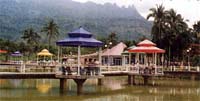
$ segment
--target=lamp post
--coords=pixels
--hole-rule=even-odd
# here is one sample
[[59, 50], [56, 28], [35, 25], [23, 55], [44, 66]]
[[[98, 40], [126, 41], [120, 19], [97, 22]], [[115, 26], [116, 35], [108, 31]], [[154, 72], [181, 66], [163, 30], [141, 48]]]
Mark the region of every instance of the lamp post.
[[191, 48], [189, 48], [186, 50], [188, 54], [188, 71], [190, 71], [190, 54]]
[[107, 59], [108, 57], [107, 63], [108, 69], [110, 64], [109, 52], [110, 52], [109, 48], [112, 44], [112, 42], [109, 42], [108, 46], [106, 43], [105, 48], [107, 48], [108, 52], [107, 57], [108, 55]]

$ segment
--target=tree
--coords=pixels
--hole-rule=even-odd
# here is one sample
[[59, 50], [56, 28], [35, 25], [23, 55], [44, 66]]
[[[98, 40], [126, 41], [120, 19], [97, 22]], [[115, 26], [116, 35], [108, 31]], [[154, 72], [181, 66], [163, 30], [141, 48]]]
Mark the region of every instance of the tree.
[[193, 27], [194, 33], [193, 34], [194, 42], [198, 44], [200, 44], [200, 21], [196, 21], [198, 22], [194, 24]]
[[112, 42], [112, 45], [110, 46], [113, 46], [117, 44], [118, 37], [117, 36], [115, 32], [111, 32], [109, 35], [106, 43]]
[[156, 7], [158, 8], [152, 8], [150, 9], [151, 13], [147, 16], [147, 19], [152, 18], [150, 17], [154, 18], [152, 30], [151, 35], [152, 33], [153, 42], [155, 42], [158, 46], [158, 47], [166, 49], [168, 52], [168, 60], [171, 60], [171, 55], [173, 60], [174, 55], [175, 56], [179, 58], [182, 54], [185, 49], [191, 41], [191, 37], [190, 37], [192, 32], [188, 27], [187, 23], [184, 20], [181, 15], [176, 13], [173, 9], [167, 10], [166, 11], [162, 5], [159, 6]]
[[164, 26], [165, 24], [166, 13], [165, 8], [161, 5], [158, 6], [158, 4], [156, 8], [152, 8], [150, 9], [151, 13], [147, 16], [147, 20], [148, 19], [152, 18], [150, 17], [154, 18], [153, 25], [151, 33], [152, 37], [152, 41], [156, 43], [158, 46], [159, 47], [161, 47], [162, 46], [160, 41], [161, 41], [162, 38], [165, 30]]
[[38, 44], [41, 37], [40, 38], [40, 34], [39, 36], [38, 33], [33, 30], [35, 29], [31, 28], [27, 28], [29, 29], [25, 29], [23, 32], [23, 36], [21, 38], [25, 40], [27, 44], [34, 45]]
[[33, 30], [35, 29], [31, 28], [27, 28], [29, 29], [25, 29], [23, 32], [23, 36], [21, 38], [25, 40], [28, 48], [29, 54], [30, 56], [30, 52], [31, 54], [34, 50], [34, 48], [35, 50], [38, 45], [40, 38], [41, 38], [39, 34], [38, 36], [38, 33]]
[[46, 33], [48, 38], [48, 49], [49, 49], [51, 42], [52, 39], [57, 37], [59, 34], [59, 30], [58, 29], [59, 27], [58, 26], [52, 18], [42, 29], [41, 31]]

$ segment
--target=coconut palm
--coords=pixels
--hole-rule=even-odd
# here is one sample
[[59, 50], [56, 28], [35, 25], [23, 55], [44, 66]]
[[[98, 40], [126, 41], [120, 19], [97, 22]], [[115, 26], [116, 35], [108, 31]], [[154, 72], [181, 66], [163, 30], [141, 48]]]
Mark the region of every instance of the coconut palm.
[[38, 36], [38, 33], [33, 30], [35, 29], [31, 28], [27, 28], [29, 29], [25, 29], [23, 32], [23, 36], [21, 38], [25, 40], [27, 45], [28, 50], [27, 48], [27, 50], [29, 55], [28, 56], [30, 56], [30, 54], [34, 52], [34, 51], [38, 46], [40, 38], [41, 38], [39, 34]]
[[41, 31], [46, 33], [48, 38], [48, 49], [49, 49], [51, 42], [52, 39], [58, 37], [59, 33], [58, 27], [59, 28], [58, 26], [52, 18], [42, 29]]
[[117, 44], [117, 42], [118, 38], [116, 33], [115, 32], [111, 32], [108, 37], [107, 42], [108, 43], [112, 42], [112, 45], [110, 46], [113, 46]]
[[194, 42], [198, 44], [200, 44], [200, 21], [197, 22], [197, 23], [193, 25], [194, 33], [193, 38], [194, 36]]
[[35, 45], [39, 43], [40, 38], [41, 38], [39, 34], [38, 36], [38, 33], [34, 31], [34, 29], [33, 28], [29, 28], [23, 31], [23, 36], [21, 38], [27, 41], [26, 42], [26, 43], [31, 45]]
[[150, 9], [151, 13], [147, 16], [147, 19], [153, 18], [154, 19], [153, 24], [152, 30], [151, 35], [152, 33], [152, 38], [153, 42], [154, 42], [160, 47], [161, 47], [161, 43], [160, 41], [162, 38], [164, 33], [165, 27], [164, 29], [165, 25], [164, 27], [165, 24], [166, 14], [165, 8], [161, 5], [158, 6], [158, 4], [156, 8], [152, 8]]
[[[189, 42], [190, 38], [189, 36], [191, 31], [190, 32], [187, 24], [184, 20], [181, 15], [176, 13], [177, 12], [172, 9], [169, 10], [165, 12], [167, 12], [166, 21], [166, 22], [168, 25], [166, 26], [165, 39], [164, 41], [166, 46], [168, 46], [167, 51], [168, 49], [169, 54], [168, 55], [169, 59], [171, 55], [173, 60], [173, 57], [177, 55], [177, 57], [180, 57], [182, 54], [183, 53], [182, 50], [184, 50], [184, 47], [187, 46], [187, 45], [190, 41]], [[172, 56], [171, 54], [172, 52]]]

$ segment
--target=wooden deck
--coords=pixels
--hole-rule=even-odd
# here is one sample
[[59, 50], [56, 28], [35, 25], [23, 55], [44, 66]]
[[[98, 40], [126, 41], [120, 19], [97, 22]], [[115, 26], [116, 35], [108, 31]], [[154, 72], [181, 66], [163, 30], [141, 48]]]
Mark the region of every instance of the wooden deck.
[[101, 75], [108, 76], [127, 76], [129, 72], [127, 71], [105, 71], [101, 73], [103, 74]]
[[79, 75], [81, 76], [75, 75], [61, 75], [54, 73], [47, 73], [43, 72], [37, 73], [24, 73], [8, 72], [3, 72], [1, 73], [0, 74], [0, 79], [58, 79], [62, 78], [69, 79], [91, 79], [98, 78], [102, 78], [105, 76], [103, 75]]
[[185, 77], [190, 77], [190, 79], [195, 80], [196, 79], [200, 79], [200, 72], [194, 71], [164, 71], [165, 77], [176, 77], [180, 78]]
[[93, 76], [89, 75], [79, 75], [81, 76], [75, 75], [61, 75], [55, 74], [55, 78], [61, 79], [59, 78], [70, 79], [97, 79], [105, 77], [102, 75], [91, 75]]
[[8, 72], [1, 72], [0, 75], [0, 79], [56, 79], [55, 73], [43, 73], [45, 72], [41, 73], [22, 73]]
[[164, 71], [164, 74], [167, 75], [194, 75], [192, 74], [196, 75], [200, 75], [200, 72], [194, 71]]

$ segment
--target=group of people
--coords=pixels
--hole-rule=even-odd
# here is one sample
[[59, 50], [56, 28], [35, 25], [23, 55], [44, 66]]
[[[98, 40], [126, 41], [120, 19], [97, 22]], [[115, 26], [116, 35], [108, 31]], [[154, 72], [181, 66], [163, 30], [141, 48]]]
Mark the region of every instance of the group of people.
[[155, 68], [153, 64], [149, 65], [141, 65], [138, 63], [134, 64], [133, 64], [130, 69], [130, 71], [132, 71], [136, 72], [140, 74], [154, 74], [155, 72]]
[[[86, 74], [84, 75], [98, 75], [100, 70], [99, 65], [99, 61], [95, 60], [97, 59], [92, 59], [90, 58], [89, 60], [85, 59], [84, 62], [85, 63], [81, 66], [80, 70], [80, 74], [82, 75]], [[73, 67], [63, 65], [60, 69], [61, 69], [63, 75], [67, 74], [70, 75], [72, 74], [72, 71], [75, 71], [70, 69]], [[75, 70], [76, 72], [77, 70], [78, 69]]]
[[99, 74], [99, 69], [100, 71], [99, 65], [99, 61], [95, 60], [97, 59], [92, 59], [90, 58], [87, 62], [87, 59], [85, 59], [84, 64], [84, 70], [86, 71], [83, 71], [87, 74], [85, 75], [95, 75]]

